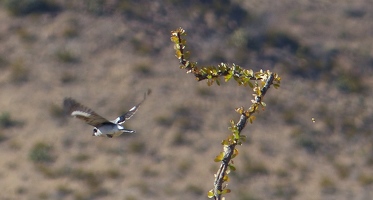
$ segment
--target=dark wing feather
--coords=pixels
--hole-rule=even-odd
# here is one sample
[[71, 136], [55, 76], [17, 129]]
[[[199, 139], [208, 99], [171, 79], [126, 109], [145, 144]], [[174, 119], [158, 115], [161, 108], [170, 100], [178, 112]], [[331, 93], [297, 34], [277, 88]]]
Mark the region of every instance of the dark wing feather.
[[65, 98], [63, 104], [65, 112], [72, 116], [83, 120], [88, 124], [93, 126], [96, 127], [104, 123], [110, 122], [108, 120], [102, 117], [89, 108], [79, 103], [73, 99], [71, 98]]
[[151, 90], [149, 88], [148, 90], [144, 95], [144, 97], [142, 101], [133, 107], [127, 112], [119, 117], [112, 122], [114, 123], [121, 124], [125, 122], [127, 120], [131, 118], [136, 112], [140, 106], [145, 100], [147, 97], [147, 96], [151, 94]]

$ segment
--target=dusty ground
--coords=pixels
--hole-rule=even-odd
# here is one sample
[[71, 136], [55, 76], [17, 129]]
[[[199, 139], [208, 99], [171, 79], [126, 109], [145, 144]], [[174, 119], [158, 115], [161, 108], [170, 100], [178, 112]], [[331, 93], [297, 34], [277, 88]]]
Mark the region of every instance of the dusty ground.
[[[369, 0], [347, 1], [302, 1], [286, 0], [281, 3], [265, 0], [208, 2], [191, 1], [182, 5], [171, 1], [133, 2], [109, 1], [101, 5], [99, 0], [77, 2], [71, 1], [49, 1], [56, 6], [17, 15], [7, 0], [0, 4], [0, 145], [0, 175], [1, 199], [207, 199], [207, 191], [212, 188], [214, 175], [219, 165], [212, 160], [221, 150], [220, 142], [227, 136], [229, 120], [238, 118], [233, 108], [249, 105], [252, 96], [249, 89], [231, 83], [209, 87], [203, 82], [196, 82], [192, 76], [179, 69], [169, 37], [170, 31], [181, 26], [187, 30], [188, 47], [192, 53], [191, 59], [203, 65], [215, 65], [221, 62], [235, 63], [254, 70], [269, 69], [279, 74], [283, 79], [280, 89], [271, 88], [265, 99], [268, 108], [257, 116], [257, 120], [243, 131], [249, 140], [239, 148], [240, 154], [235, 160], [237, 171], [232, 174], [229, 186], [232, 190], [227, 199], [249, 200], [280, 199], [310, 199], [366, 200], [373, 199], [373, 116], [372, 86], [373, 59], [373, 7]], [[65, 117], [61, 110], [63, 98], [71, 96], [109, 119], [113, 119], [140, 101], [149, 87], [153, 92], [134, 117], [126, 123], [127, 128], [137, 130], [136, 134], [110, 139], [91, 136], [92, 128], [78, 120]]]

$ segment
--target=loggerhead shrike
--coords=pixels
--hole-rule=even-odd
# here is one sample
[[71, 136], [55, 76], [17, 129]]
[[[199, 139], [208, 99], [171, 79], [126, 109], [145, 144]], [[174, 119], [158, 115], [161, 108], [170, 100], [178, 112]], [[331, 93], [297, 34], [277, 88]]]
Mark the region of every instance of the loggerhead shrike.
[[65, 98], [63, 104], [64, 110], [70, 115], [77, 118], [84, 120], [88, 124], [94, 126], [93, 132], [93, 136], [99, 136], [112, 138], [112, 137], [121, 135], [123, 133], [135, 133], [134, 130], [125, 129], [122, 125], [124, 122], [132, 117], [146, 98], [151, 92], [150, 88], [144, 95], [144, 99], [139, 103], [133, 107], [126, 113], [118, 117], [114, 120], [110, 121], [104, 118], [96, 113], [91, 109], [79, 103], [71, 98]]

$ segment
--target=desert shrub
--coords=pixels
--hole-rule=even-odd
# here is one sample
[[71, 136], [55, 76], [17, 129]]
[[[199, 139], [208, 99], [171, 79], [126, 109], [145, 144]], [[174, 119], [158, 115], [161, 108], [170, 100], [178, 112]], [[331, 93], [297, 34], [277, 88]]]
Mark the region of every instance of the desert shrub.
[[69, 64], [73, 63], [77, 63], [79, 60], [77, 56], [71, 51], [66, 49], [60, 49], [55, 52], [56, 59], [60, 62]]
[[42, 142], [37, 142], [32, 148], [29, 154], [29, 159], [35, 163], [53, 163], [55, 160], [56, 159], [54, 155], [52, 154], [53, 148], [52, 146]]
[[12, 14], [17, 16], [21, 16], [31, 14], [38, 14], [42, 13], [55, 12], [59, 10], [61, 10], [60, 9], [59, 5], [52, 1], [46, 0], [5, 0], [4, 3], [7, 10]]
[[0, 127], [3, 128], [9, 128], [17, 125], [19, 123], [16, 120], [12, 119], [11, 114], [7, 112], [4, 112], [0, 114]]
[[30, 72], [28, 68], [25, 66], [23, 61], [22, 60], [18, 60], [12, 63], [11, 62], [11, 66], [10, 70], [11, 70], [10, 76], [10, 80], [12, 83], [19, 84], [26, 82], [29, 80], [29, 76]]

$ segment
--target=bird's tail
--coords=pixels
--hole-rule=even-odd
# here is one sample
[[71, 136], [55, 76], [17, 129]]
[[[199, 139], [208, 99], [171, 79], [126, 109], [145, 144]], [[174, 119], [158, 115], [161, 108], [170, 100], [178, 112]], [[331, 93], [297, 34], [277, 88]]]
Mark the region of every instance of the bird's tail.
[[136, 133], [136, 131], [135, 130], [125, 129], [120, 130], [124, 133]]

